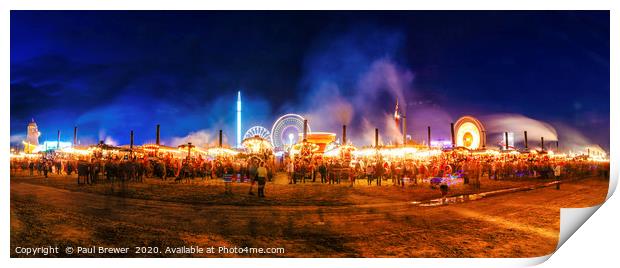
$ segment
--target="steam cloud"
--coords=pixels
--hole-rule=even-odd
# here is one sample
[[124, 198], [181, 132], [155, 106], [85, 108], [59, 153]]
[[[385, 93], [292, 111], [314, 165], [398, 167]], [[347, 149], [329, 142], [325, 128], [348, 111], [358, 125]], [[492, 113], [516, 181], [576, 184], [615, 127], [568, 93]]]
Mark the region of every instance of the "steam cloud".
[[[175, 147], [190, 142], [194, 145], [205, 148], [210, 147], [217, 146], [219, 143], [219, 130], [213, 130], [203, 129], [198, 131], [192, 132], [187, 135], [183, 137], [174, 137], [165, 143]], [[224, 144], [228, 143], [228, 138], [224, 133], [222, 138]]]
[[555, 123], [556, 128], [558, 129], [560, 145], [560, 150], [565, 151], [579, 152], [584, 153], [590, 150], [591, 153], [600, 154], [605, 155], [606, 153], [604, 149], [587, 138], [577, 130], [562, 123]]
[[[502, 134], [505, 132], [510, 132], [514, 133], [514, 142], [519, 143], [524, 142], [524, 131], [527, 131], [528, 135], [528, 139], [532, 145], [543, 136], [545, 141], [558, 141], [557, 130], [550, 124], [518, 114], [495, 114], [493, 115], [484, 116], [481, 118], [487, 132], [488, 145], [496, 144], [503, 140]], [[497, 139], [493, 139], [495, 133], [496, 135]]]
[[[531, 148], [540, 148], [538, 140], [543, 137], [545, 141], [559, 141], [561, 151], [581, 152], [585, 152], [589, 149], [591, 153], [606, 153], [600, 146], [593, 143], [577, 130], [562, 123], [554, 123], [552, 124], [531, 118], [518, 114], [496, 114], [481, 117], [487, 131], [487, 139], [491, 142], [498, 142], [503, 141], [503, 132], [514, 132], [514, 139], [515, 143], [520, 143], [524, 142], [524, 136], [523, 131], [527, 131]], [[555, 146], [552, 144], [545, 147], [555, 150]], [[493, 140], [494, 135], [497, 139]]]
[[[413, 76], [410, 71], [401, 69], [393, 62], [384, 57], [373, 62], [367, 71], [361, 74], [354, 87], [343, 95], [338, 85], [333, 82], [324, 83], [314, 90], [309, 92], [306, 97], [307, 101], [305, 105], [307, 112], [303, 114], [308, 118], [313, 131], [331, 131], [340, 129], [342, 124], [347, 124], [351, 129], [350, 140], [359, 145], [374, 144], [374, 129], [379, 127], [382, 142], [393, 141], [401, 141], [402, 133], [399, 127], [397, 127], [393, 118], [393, 110], [397, 99], [401, 100], [399, 104], [401, 108], [405, 106], [405, 90], [411, 87]], [[383, 107], [370, 107], [368, 103], [376, 103], [377, 99], [381, 98], [383, 94], [387, 94], [388, 100]]]
[[119, 144], [117, 140], [113, 139], [111, 136], [107, 135], [105, 129], [100, 129], [99, 132], [98, 137], [99, 141], [103, 141], [106, 144], [110, 145], [115, 146]]
[[11, 144], [16, 143], [20, 143], [24, 140], [26, 139], [26, 135], [21, 134], [17, 134], [15, 135], [11, 135], [10, 138], [10, 142]]

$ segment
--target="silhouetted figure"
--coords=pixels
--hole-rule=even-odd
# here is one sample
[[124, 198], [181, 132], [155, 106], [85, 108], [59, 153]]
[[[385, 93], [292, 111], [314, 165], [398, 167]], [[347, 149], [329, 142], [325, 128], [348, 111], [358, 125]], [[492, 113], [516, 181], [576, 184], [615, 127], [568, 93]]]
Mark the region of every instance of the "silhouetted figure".
[[257, 170], [258, 191], [258, 196], [262, 198], [265, 197], [264, 192], [265, 185], [268, 172], [267, 168], [266, 168], [264, 163], [261, 163], [259, 168]]

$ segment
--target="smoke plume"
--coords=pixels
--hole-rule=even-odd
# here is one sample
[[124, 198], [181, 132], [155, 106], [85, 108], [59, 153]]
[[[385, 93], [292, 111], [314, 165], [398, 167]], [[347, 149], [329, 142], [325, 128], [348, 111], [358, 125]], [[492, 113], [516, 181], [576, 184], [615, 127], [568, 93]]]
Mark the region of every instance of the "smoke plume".
[[519, 143], [524, 142], [524, 131], [527, 131], [529, 143], [533, 145], [542, 137], [543, 137], [545, 141], [558, 141], [558, 135], [556, 129], [551, 125], [545, 122], [541, 121], [518, 114], [494, 114], [492, 115], [482, 116], [481, 118], [487, 132], [487, 139], [490, 146], [503, 140], [502, 136], [504, 132], [510, 132], [514, 133], [514, 142]]
[[[205, 148], [217, 146], [219, 143], [219, 130], [211, 130], [204, 129], [192, 132], [185, 136], [181, 137], [174, 137], [170, 139], [165, 143], [169, 145], [175, 147], [190, 142], [194, 145], [200, 147]], [[228, 143], [228, 137], [223, 134], [223, 143], [226, 144]]]

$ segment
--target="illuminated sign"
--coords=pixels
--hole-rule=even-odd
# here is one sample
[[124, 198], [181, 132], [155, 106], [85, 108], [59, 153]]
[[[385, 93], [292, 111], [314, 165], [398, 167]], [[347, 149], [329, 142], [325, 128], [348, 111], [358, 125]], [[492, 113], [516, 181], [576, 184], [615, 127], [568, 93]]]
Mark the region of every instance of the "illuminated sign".
[[514, 149], [514, 133], [512, 132], [508, 132], [508, 138], [507, 143], [509, 147], [513, 147]]
[[60, 149], [73, 147], [71, 142], [67, 142], [59, 141], [61, 142], [55, 141], [44, 141], [43, 143], [38, 145], [37, 147], [38, 151], [55, 150]]

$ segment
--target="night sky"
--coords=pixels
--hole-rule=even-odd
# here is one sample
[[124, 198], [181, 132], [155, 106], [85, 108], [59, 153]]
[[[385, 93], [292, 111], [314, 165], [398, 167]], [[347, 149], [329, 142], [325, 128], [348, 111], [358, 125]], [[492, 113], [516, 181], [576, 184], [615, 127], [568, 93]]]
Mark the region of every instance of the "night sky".
[[478, 116], [498, 115], [530, 117], [553, 126], [562, 142], [564, 133], [577, 134], [609, 150], [610, 69], [609, 11], [524, 12], [514, 11], [486, 12], [275, 12], [225, 11], [213, 12], [11, 11], [11, 28], [11, 143], [20, 142], [32, 117], [36, 120], [44, 139], [55, 140], [56, 130], [60, 129], [64, 140], [71, 140], [74, 125], [78, 125], [80, 143], [85, 144], [106, 140], [119, 144], [129, 144], [129, 130], [135, 130], [137, 144], [154, 141], [156, 123], [162, 124], [162, 140], [172, 145], [191, 133], [211, 141], [221, 127], [231, 142], [234, 138], [236, 90], [242, 90], [244, 104], [243, 129], [259, 124], [269, 128], [278, 116], [290, 112], [308, 116], [313, 130], [339, 132], [343, 123], [349, 124], [354, 141], [364, 143], [367, 130], [377, 126], [387, 133], [389, 116], [393, 113], [396, 99], [407, 108], [409, 131], [415, 139], [422, 139], [429, 124], [437, 137], [449, 137], [449, 123], [466, 114]]

